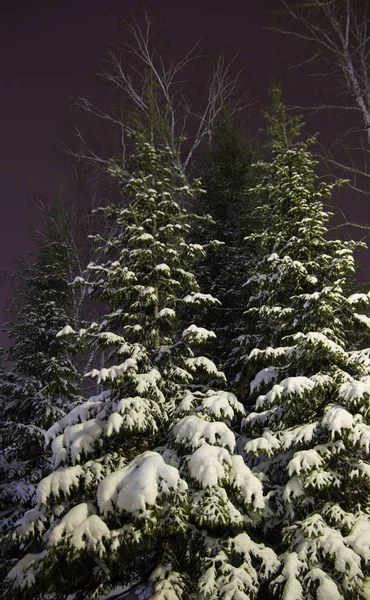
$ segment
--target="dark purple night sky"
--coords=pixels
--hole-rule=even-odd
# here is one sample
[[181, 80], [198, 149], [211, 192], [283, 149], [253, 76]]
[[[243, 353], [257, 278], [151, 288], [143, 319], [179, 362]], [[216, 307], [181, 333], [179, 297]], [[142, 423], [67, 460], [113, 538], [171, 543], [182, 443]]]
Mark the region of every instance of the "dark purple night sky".
[[[37, 194], [51, 198], [57, 195], [62, 177], [68, 177], [68, 173], [62, 173], [60, 154], [60, 141], [68, 124], [68, 107], [71, 96], [84, 96], [94, 99], [98, 61], [108, 44], [113, 43], [123, 29], [122, 22], [130, 19], [131, 12], [139, 16], [144, 7], [160, 26], [169, 48], [186, 51], [200, 38], [210, 55], [216, 55], [224, 48], [229, 55], [240, 53], [240, 60], [246, 67], [246, 78], [253, 98], [265, 105], [266, 92], [271, 76], [282, 81], [287, 102], [304, 103], [304, 97], [313, 82], [307, 83], [300, 71], [289, 68], [297, 59], [297, 47], [277, 33], [262, 28], [274, 24], [274, 0], [190, 0], [183, 2], [172, 0], [152, 0], [145, 3], [129, 0], [67, 0], [59, 3], [47, 0], [2, 0], [0, 10], [0, 55], [2, 84], [0, 97], [1, 131], [1, 176], [0, 269], [2, 273], [12, 271], [14, 258], [24, 258], [32, 246], [30, 239], [40, 224], [40, 217], [32, 201]], [[2, 315], [9, 296], [9, 285], [3, 282], [0, 297]]]

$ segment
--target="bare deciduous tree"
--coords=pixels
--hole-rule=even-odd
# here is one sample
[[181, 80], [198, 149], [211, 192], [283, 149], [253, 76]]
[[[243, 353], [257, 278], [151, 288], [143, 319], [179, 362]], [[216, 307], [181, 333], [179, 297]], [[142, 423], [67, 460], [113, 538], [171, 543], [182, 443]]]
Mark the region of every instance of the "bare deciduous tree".
[[299, 3], [286, 0], [280, 0], [285, 10], [294, 20], [294, 28], [277, 28], [280, 32], [289, 34], [313, 46], [313, 54], [303, 63], [320, 62], [319, 72], [315, 75], [325, 76], [332, 85], [330, 89], [331, 98], [316, 106], [296, 107], [302, 110], [323, 111], [340, 111], [342, 117], [335, 122], [339, 129], [338, 134], [329, 149], [325, 148], [325, 156], [327, 164], [350, 179], [350, 184], [358, 191], [368, 193], [370, 174], [370, 16], [368, 0], [311, 0]]
[[[111, 148], [104, 154], [94, 151], [80, 127], [75, 130], [81, 146], [77, 151], [68, 150], [79, 161], [88, 161], [98, 179], [102, 171], [106, 174], [113, 157], [124, 170], [126, 159], [127, 134], [139, 125], [146, 128], [148, 135], [152, 138], [160, 136], [162, 141], [178, 152], [181, 171], [186, 174], [195, 151], [206, 137], [210, 140], [216, 122], [222, 120], [225, 109], [232, 115], [246, 108], [250, 103], [247, 93], [242, 91], [241, 70], [235, 74], [234, 61], [226, 62], [223, 55], [216, 61], [208, 87], [200, 92], [189, 81], [191, 63], [205, 58], [197, 44], [182, 58], [175, 60], [165, 54], [161, 45], [155, 41], [151, 19], [145, 14], [143, 27], [135, 20], [127, 27], [128, 41], [124, 41], [109, 51], [103, 65], [101, 76], [118, 94], [115, 108], [100, 108], [86, 98], [78, 98], [75, 103], [90, 116], [94, 116], [113, 127], [118, 143], [115, 149], [115, 157], [111, 153]], [[184, 144], [184, 137], [188, 138]]]

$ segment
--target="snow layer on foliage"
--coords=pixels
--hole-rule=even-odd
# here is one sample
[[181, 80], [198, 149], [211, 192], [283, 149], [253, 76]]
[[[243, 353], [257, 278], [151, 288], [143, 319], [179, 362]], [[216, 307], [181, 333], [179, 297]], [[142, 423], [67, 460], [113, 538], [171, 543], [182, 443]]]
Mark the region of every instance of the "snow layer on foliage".
[[284, 501], [289, 502], [291, 501], [291, 497], [296, 498], [305, 494], [302, 482], [298, 476], [293, 476], [288, 482], [285, 486], [283, 496]]
[[144, 373], [136, 375], [135, 379], [136, 387], [138, 394], [145, 394], [151, 390], [155, 390], [160, 399], [164, 401], [164, 397], [157, 386], [161, 379], [161, 374], [156, 368], [152, 368], [148, 373]]
[[214, 376], [219, 379], [225, 380], [225, 376], [223, 372], [219, 371], [213, 361], [203, 356], [197, 356], [199, 357], [185, 359], [185, 363], [189, 370], [193, 372], [200, 370], [206, 372], [209, 376]]
[[159, 495], [167, 495], [176, 490], [185, 491], [187, 487], [186, 483], [181, 479], [178, 470], [174, 467], [166, 464], [159, 453], [149, 451], [138, 456], [125, 467], [110, 474], [103, 479], [98, 487], [97, 496], [99, 507], [102, 513], [106, 514], [113, 511], [115, 506], [118, 510], [130, 513], [145, 512], [147, 506], [153, 506], [157, 501]]
[[358, 380], [352, 379], [342, 384], [339, 389], [339, 397], [347, 402], [355, 401], [355, 402], [363, 399], [365, 394], [366, 396], [370, 395], [370, 377], [365, 377]]
[[220, 302], [210, 294], [205, 294], [197, 292], [193, 292], [193, 293], [187, 295], [181, 300], [187, 304], [191, 304], [202, 305], [207, 304], [209, 305], [220, 304]]
[[245, 412], [244, 406], [239, 402], [233, 393], [224, 391], [223, 390], [217, 391], [208, 391], [202, 401], [202, 406], [201, 410], [208, 414], [218, 419], [225, 418], [229, 419], [230, 421], [235, 417], [235, 413], [243, 415]]
[[288, 449], [292, 446], [304, 442], [310, 442], [320, 427], [319, 421], [315, 421], [317, 422], [307, 424], [290, 429], [282, 431], [279, 437], [281, 445], [284, 450]]
[[48, 542], [49, 545], [56, 545], [64, 535], [72, 533], [81, 523], [87, 519], [90, 514], [95, 512], [92, 505], [88, 505], [87, 503], [82, 503], [75, 506], [64, 515], [60, 522], [52, 529], [45, 534], [43, 539]]
[[319, 584], [316, 590], [316, 600], [343, 600], [342, 596], [339, 592], [336, 584], [330, 576], [321, 569], [317, 567], [311, 569], [307, 575], [307, 579], [313, 581], [318, 581]]
[[368, 304], [370, 300], [370, 296], [368, 294], [360, 293], [356, 293], [351, 295], [346, 299], [346, 302], [350, 305], [356, 305], [360, 303], [364, 303]]
[[292, 552], [284, 555], [283, 559], [284, 561], [284, 565], [281, 577], [277, 581], [281, 580], [286, 581], [283, 589], [282, 600], [303, 600], [303, 589], [298, 579], [299, 574], [302, 567], [301, 563], [296, 552]]
[[338, 344], [329, 339], [326, 335], [318, 332], [310, 332], [307, 334], [296, 334], [295, 337], [296, 339], [303, 338], [309, 343], [315, 345], [322, 345], [325, 349], [334, 354], [339, 354], [345, 357], [345, 352], [343, 348]]
[[[150, 600], [185, 600], [184, 591], [186, 588], [185, 577], [180, 573], [174, 570], [171, 564], [165, 565], [161, 564], [153, 571], [150, 577], [150, 581], [153, 585], [154, 594], [150, 596]], [[143, 600], [148, 597], [144, 592], [142, 598], [139, 594], [139, 600]]]
[[97, 377], [97, 383], [99, 384], [104, 383], [108, 378], [112, 381], [121, 377], [127, 372], [131, 370], [136, 371], [138, 370], [138, 366], [136, 358], [130, 357], [132, 358], [127, 358], [124, 362], [118, 365], [114, 365], [109, 368], [95, 369], [90, 372], [85, 374], [86, 377], [90, 376], [91, 378]]
[[279, 384], [275, 384], [267, 394], [258, 396], [256, 403], [257, 408], [258, 408], [266, 404], [270, 405], [276, 401], [274, 400], [280, 399], [283, 394], [292, 395], [303, 396], [305, 392], [311, 391], [316, 386], [315, 382], [311, 379], [304, 376], [299, 376], [295, 377], [289, 377], [282, 380]]
[[284, 356], [288, 357], [292, 355], [296, 352], [296, 346], [275, 347], [269, 346], [264, 349], [255, 348], [251, 351], [249, 355], [249, 359], [259, 359], [260, 357], [267, 360], [274, 360]]
[[345, 544], [345, 540], [339, 531], [326, 527], [324, 528], [323, 535], [318, 536], [316, 540], [317, 546], [320, 548], [324, 555], [328, 555], [335, 558], [335, 569], [340, 573], [346, 573], [349, 579], [352, 579], [362, 574], [361, 567], [361, 559], [359, 555]]
[[210, 445], [205, 443], [196, 450], [190, 457], [187, 463], [190, 474], [193, 479], [199, 483], [202, 488], [216, 487], [226, 476], [225, 464], [229, 467], [231, 466], [232, 462], [230, 454], [225, 448]]
[[280, 567], [280, 563], [274, 551], [263, 544], [258, 544], [252, 540], [246, 532], [244, 532], [237, 535], [232, 541], [233, 547], [237, 553], [246, 556], [251, 554], [262, 560], [264, 572], [267, 576], [273, 573]]
[[315, 384], [312, 380], [304, 376], [298, 376], [296, 377], [289, 377], [281, 381], [280, 384], [283, 388], [286, 393], [290, 395], [295, 395], [302, 396], [306, 390], [307, 391], [312, 390]]
[[166, 273], [166, 274], [170, 273], [171, 270], [169, 266], [165, 263], [162, 263], [155, 266], [154, 271], [158, 273]]
[[277, 378], [279, 374], [279, 371], [272, 367], [268, 367], [259, 371], [255, 377], [250, 384], [250, 392], [252, 393], [257, 390], [262, 386], [269, 383]]
[[246, 443], [245, 448], [246, 452], [250, 452], [254, 454], [263, 453], [269, 456], [273, 454], [276, 449], [277, 451], [280, 447], [280, 443], [276, 436], [267, 429], [266, 429], [260, 437], [251, 439]]
[[81, 466], [77, 465], [56, 470], [40, 481], [37, 487], [36, 496], [38, 506], [45, 505], [51, 496], [56, 499], [59, 498], [61, 493], [67, 496], [71, 493], [71, 488], [77, 488], [79, 485], [79, 481], [84, 472]]
[[56, 337], [59, 337], [67, 335], [74, 334], [75, 332], [75, 331], [70, 325], [66, 325], [63, 329], [58, 332], [57, 331]]
[[356, 319], [368, 328], [370, 328], [370, 318], [367, 316], [368, 315], [355, 313], [354, 315]]
[[341, 433], [342, 429], [351, 429], [354, 424], [354, 419], [351, 413], [339, 405], [329, 405], [325, 410], [324, 416], [322, 421], [322, 425], [327, 428], [331, 431], [333, 436], [336, 433]]
[[176, 316], [176, 314], [174, 310], [170, 308], [162, 308], [158, 313], [156, 317], [157, 319], [166, 318], [164, 317], [171, 318], [175, 318]]
[[108, 420], [106, 434], [108, 438], [114, 433], [118, 433], [124, 427], [129, 430], [134, 429], [138, 431], [144, 431], [150, 429], [156, 431], [157, 429], [155, 418], [161, 416], [161, 410], [159, 406], [155, 401], [137, 396], [132, 398], [124, 398], [119, 401], [115, 411], [110, 415]]
[[183, 331], [182, 336], [187, 342], [191, 343], [195, 343], [199, 344], [207, 342], [210, 339], [216, 338], [216, 334], [212, 331], [206, 329], [202, 327], [199, 327], [193, 324]]
[[[88, 456], [92, 451], [95, 444], [99, 444], [102, 439], [102, 435], [106, 427], [106, 423], [98, 419], [91, 419], [83, 423], [76, 424], [66, 428], [62, 436], [63, 447], [70, 449], [71, 457], [73, 462], [78, 461], [82, 455]], [[55, 462], [57, 462], [60, 457], [55, 455]], [[56, 444], [54, 449], [57, 449]]]
[[241, 455], [233, 455], [232, 458], [231, 481], [234, 487], [240, 491], [244, 499], [245, 503], [249, 505], [252, 504], [255, 509], [265, 509], [265, 503], [263, 495], [263, 490], [261, 481], [256, 477], [245, 463]]
[[71, 546], [78, 550], [84, 550], [87, 548], [96, 551], [101, 555], [104, 551], [104, 546], [102, 540], [110, 537], [110, 530], [101, 518], [97, 514], [92, 514], [79, 524], [74, 530], [69, 542]]
[[46, 550], [38, 554], [27, 554], [20, 560], [17, 563], [10, 571], [7, 575], [7, 578], [16, 582], [17, 586], [24, 588], [29, 587], [35, 584], [35, 574], [33, 566], [44, 559], [46, 555]]
[[235, 438], [233, 433], [224, 422], [208, 422], [194, 415], [190, 415], [180, 420], [173, 428], [172, 432], [175, 442], [181, 445], [194, 449], [206, 443], [227, 448], [233, 453], [235, 445]]
[[355, 425], [350, 433], [350, 439], [354, 444], [358, 444], [368, 453], [370, 453], [370, 426], [360, 422], [355, 424]]
[[349, 536], [345, 538], [345, 542], [352, 547], [353, 551], [366, 561], [370, 561], [370, 520], [365, 516], [361, 516], [355, 523], [351, 531]]
[[302, 471], [304, 472], [309, 471], [317, 467], [320, 467], [322, 463], [322, 459], [316, 450], [312, 449], [307, 450], [303, 450], [295, 453], [293, 457], [288, 464], [288, 469], [289, 477], [296, 473], [298, 476]]
[[210, 390], [205, 394], [198, 392], [194, 393], [187, 392], [175, 411], [177, 415], [182, 415], [185, 413], [196, 411], [216, 419], [227, 419], [231, 421], [234, 417], [235, 413], [243, 415], [245, 412], [244, 406], [239, 402], [233, 393], [220, 390], [218, 391]]
[[58, 421], [46, 432], [45, 438], [46, 444], [52, 440], [65, 429], [75, 424], [84, 422], [90, 419], [92, 415], [97, 415], [101, 409], [105, 408], [105, 402], [109, 397], [109, 392], [103, 392], [103, 393], [86, 401], [72, 409], [67, 415]]
[[119, 335], [115, 334], [111, 332], [103, 332], [99, 334], [99, 339], [108, 344], [121, 344], [125, 341], [123, 337]]

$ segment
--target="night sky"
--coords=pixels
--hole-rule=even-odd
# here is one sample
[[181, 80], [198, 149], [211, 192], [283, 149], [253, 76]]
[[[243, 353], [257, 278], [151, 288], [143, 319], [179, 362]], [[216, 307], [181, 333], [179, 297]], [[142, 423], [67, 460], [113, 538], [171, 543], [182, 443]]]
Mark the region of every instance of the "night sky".
[[[0, 270], [3, 276], [0, 298], [2, 316], [11, 291], [3, 275], [13, 270], [15, 258], [24, 258], [33, 246], [30, 239], [43, 224], [33, 202], [36, 195], [52, 198], [57, 195], [61, 180], [68, 180], [69, 174], [61, 157], [60, 143], [70, 124], [70, 106], [72, 96], [84, 96], [94, 100], [98, 84], [95, 74], [98, 69], [99, 61], [108, 45], [116, 41], [123, 31], [122, 22], [129, 20], [131, 12], [140, 17], [145, 7], [159, 26], [169, 49], [186, 51], [199, 39], [211, 56], [215, 56], [222, 50], [226, 50], [228, 57], [240, 52], [238, 62], [246, 67], [245, 78], [252, 97], [259, 103], [250, 124], [252, 133], [262, 124], [257, 112], [267, 103], [266, 89], [272, 76], [282, 82], [286, 103], [303, 103], [316, 86], [316, 94], [320, 95], [321, 89], [308, 81], [300, 70], [291, 68], [299, 59], [299, 46], [275, 32], [262, 29], [276, 23], [274, 0], [188, 0], [184, 2], [173, 0], [152, 0], [145, 4], [131, 0], [65, 0], [61, 2], [46, 0], [3, 0], [0, 7], [1, 81], [0, 105], [1, 123], [1, 175]], [[353, 196], [347, 206], [353, 217], [366, 220], [363, 205]]]

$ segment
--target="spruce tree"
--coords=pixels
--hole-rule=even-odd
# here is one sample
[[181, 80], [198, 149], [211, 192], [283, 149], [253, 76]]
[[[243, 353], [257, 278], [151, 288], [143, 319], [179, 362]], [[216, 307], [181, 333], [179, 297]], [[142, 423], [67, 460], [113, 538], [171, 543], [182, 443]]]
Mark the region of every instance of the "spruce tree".
[[71, 255], [67, 242], [67, 232], [62, 219], [63, 213], [60, 208], [55, 208], [50, 215], [41, 247], [33, 263], [25, 263], [17, 275], [19, 285], [14, 296], [12, 306], [13, 319], [3, 328], [9, 333], [10, 345], [3, 353], [3, 364], [0, 382], [0, 473], [1, 477], [0, 494], [1, 514], [0, 529], [4, 536], [2, 546], [5, 559], [9, 558], [8, 542], [12, 528], [26, 509], [33, 505], [36, 484], [51, 468], [50, 461], [44, 451], [44, 434], [53, 422], [64, 415], [67, 407], [78, 399], [78, 375], [71, 359], [71, 347], [64, 338], [57, 338], [56, 334], [72, 315], [72, 291], [69, 286]]
[[[205, 253], [201, 245], [188, 242], [190, 226], [195, 217], [179, 206], [199, 192], [199, 181], [187, 184], [177, 166], [177, 157], [165, 146], [154, 147], [138, 134], [129, 178], [112, 162], [111, 169], [131, 203], [97, 210], [113, 219], [117, 225], [115, 238], [97, 240], [106, 250], [106, 262], [88, 265], [87, 273], [96, 277], [87, 284], [94, 296], [109, 306], [104, 320], [76, 334], [91, 345], [106, 349], [106, 364], [87, 373], [101, 386], [101, 393], [77, 407], [49, 429], [56, 470], [38, 484], [36, 508], [24, 518], [19, 533], [27, 553], [8, 576], [11, 597], [32, 598], [51, 593], [58, 599], [75, 593], [77, 598], [97, 598], [118, 586], [139, 593], [147, 598], [169, 600], [196, 598], [230, 600], [255, 598], [262, 581], [278, 566], [275, 554], [255, 539], [251, 531], [265, 505], [261, 482], [252, 473], [236, 450], [237, 428], [245, 410], [232, 393], [223, 391], [224, 377], [212, 361], [200, 355], [199, 346], [215, 334], [196, 324], [194, 314], [218, 302], [209, 294], [200, 292], [191, 265]], [[74, 337], [73, 328], [67, 325], [59, 334]]]
[[300, 141], [301, 119], [289, 117], [281, 100], [281, 91], [274, 89], [272, 110], [267, 116], [271, 155], [271, 162], [259, 164], [261, 183], [252, 191], [264, 199], [265, 228], [258, 241], [262, 256], [247, 284], [250, 296], [246, 312], [246, 330], [241, 368], [246, 401], [254, 406], [243, 423], [248, 437], [246, 452], [255, 456], [250, 462], [254, 473], [263, 476], [269, 496], [265, 533], [282, 553], [283, 567], [272, 586], [276, 596], [287, 600], [310, 599], [351, 600], [369, 597], [370, 510], [370, 442], [370, 349], [359, 345], [361, 338], [357, 333], [370, 328], [369, 310], [370, 294], [348, 292], [355, 268], [353, 254], [355, 242], [328, 238], [329, 215], [322, 204], [330, 198], [336, 186], [322, 182], [315, 173], [316, 163], [310, 150], [313, 140]]
[[217, 240], [220, 244], [212, 243], [206, 257], [202, 260], [197, 268], [200, 286], [218, 297], [221, 304], [214, 307], [207, 315], [207, 326], [216, 332], [217, 338], [211, 347], [213, 358], [225, 362], [229, 355], [233, 339], [240, 334], [239, 325], [246, 300], [243, 286], [253, 258], [251, 245], [245, 241], [245, 237], [260, 228], [255, 208], [255, 197], [247, 192], [255, 183], [255, 171], [252, 166], [258, 160], [259, 152], [256, 146], [245, 140], [230, 118], [216, 129], [210, 148], [204, 154], [199, 170], [205, 192], [197, 201], [196, 210], [212, 216], [212, 222], [203, 223], [196, 229], [196, 239], [203, 242]]

